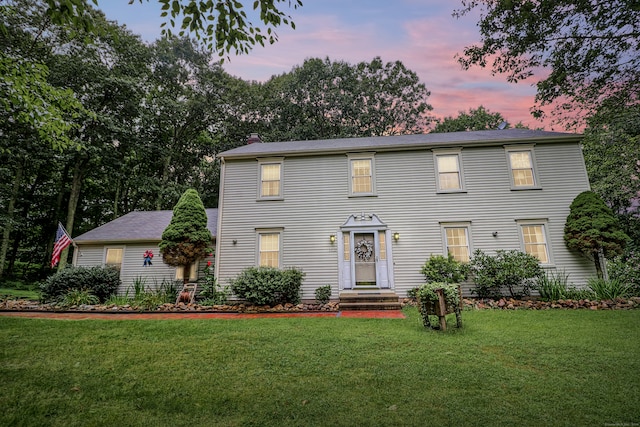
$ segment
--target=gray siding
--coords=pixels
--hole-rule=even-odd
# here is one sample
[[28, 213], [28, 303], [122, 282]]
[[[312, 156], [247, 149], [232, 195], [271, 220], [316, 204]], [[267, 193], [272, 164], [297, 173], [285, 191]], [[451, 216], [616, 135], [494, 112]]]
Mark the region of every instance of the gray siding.
[[[122, 285], [117, 294], [125, 295], [128, 291], [133, 296], [133, 285], [136, 280], [144, 280], [146, 288], [150, 290], [156, 290], [166, 283], [175, 283], [176, 268], [167, 265], [162, 262], [162, 258], [157, 242], [152, 243], [125, 243], [121, 244], [113, 243], [101, 245], [97, 244], [86, 245], [78, 244], [77, 255], [74, 256], [74, 265], [88, 267], [104, 265], [105, 252], [107, 247], [123, 248], [123, 259], [120, 277], [122, 281]], [[153, 250], [154, 256], [151, 266], [143, 266], [143, 253], [148, 250]], [[200, 261], [198, 265], [199, 277], [201, 277], [208, 261], [214, 262], [212, 257]]]
[[[461, 151], [466, 193], [436, 193], [436, 186], [433, 153], [427, 149], [376, 153], [375, 160], [376, 197], [349, 197], [349, 172], [346, 154], [314, 156], [285, 157], [283, 168], [283, 201], [257, 201], [257, 160], [227, 160], [224, 167], [218, 235], [218, 279], [223, 285], [247, 266], [256, 265], [257, 237], [256, 228], [283, 228], [282, 267], [293, 266], [302, 268], [306, 274], [302, 298], [313, 299], [316, 287], [332, 284], [337, 297], [338, 269], [338, 246], [329, 242], [329, 236], [336, 233], [351, 214], [363, 212], [376, 214], [393, 231], [401, 234], [398, 242], [388, 242], [394, 259], [395, 290], [401, 295], [424, 281], [419, 270], [430, 254], [444, 254], [444, 248], [440, 222], [470, 222], [470, 247], [491, 253], [498, 249], [522, 249], [516, 220], [545, 219], [548, 228], [549, 246], [553, 262], [552, 268], [560, 268], [570, 274], [570, 280], [580, 287], [595, 273], [590, 262], [567, 250], [563, 240], [563, 228], [572, 198], [589, 187], [579, 145], [573, 142], [540, 144], [535, 146], [536, 167], [541, 189], [515, 191], [511, 189], [506, 155], [503, 146], [466, 147]], [[498, 230], [497, 238], [491, 234]]]

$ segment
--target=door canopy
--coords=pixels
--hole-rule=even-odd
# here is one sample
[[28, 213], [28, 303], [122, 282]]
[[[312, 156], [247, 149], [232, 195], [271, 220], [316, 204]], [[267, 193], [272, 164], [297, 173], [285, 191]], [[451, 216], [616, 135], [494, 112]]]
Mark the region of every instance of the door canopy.
[[353, 230], [372, 229], [381, 230], [385, 230], [388, 228], [386, 224], [381, 221], [376, 214], [370, 213], [363, 213], [355, 214], [351, 215], [345, 223], [341, 226], [341, 230], [346, 231]]

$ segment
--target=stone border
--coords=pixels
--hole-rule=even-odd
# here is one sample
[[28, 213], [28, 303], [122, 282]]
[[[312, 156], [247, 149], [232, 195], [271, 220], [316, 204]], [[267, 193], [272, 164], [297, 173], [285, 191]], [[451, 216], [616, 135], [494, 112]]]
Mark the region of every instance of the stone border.
[[[155, 310], [145, 310], [129, 305], [85, 305], [66, 307], [55, 304], [40, 303], [36, 301], [18, 299], [0, 301], [0, 311], [51, 312], [90, 312], [113, 313], [169, 313], [173, 312], [240, 313], [272, 313], [305, 312], [340, 312], [339, 302], [335, 301], [324, 304], [291, 304], [279, 305], [272, 307], [243, 304], [204, 306], [206, 305], [180, 303], [176, 304], [168, 303], [161, 305]], [[627, 310], [640, 308], [640, 297], [632, 297], [628, 299], [620, 299], [595, 301], [586, 299], [578, 300], [561, 300], [548, 302], [534, 299], [526, 300], [519, 300], [507, 298], [497, 299], [477, 299], [463, 298], [464, 310], [481, 310], [485, 309], [516, 310], [582, 309], [595, 310]], [[411, 306], [416, 305], [414, 300], [406, 298], [401, 301], [402, 306]]]

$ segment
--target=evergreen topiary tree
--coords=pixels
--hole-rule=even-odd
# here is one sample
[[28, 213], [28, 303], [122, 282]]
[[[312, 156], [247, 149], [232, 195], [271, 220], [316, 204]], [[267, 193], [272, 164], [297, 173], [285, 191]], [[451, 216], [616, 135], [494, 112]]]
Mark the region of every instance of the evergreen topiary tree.
[[629, 237], [621, 230], [618, 220], [611, 210], [597, 194], [591, 191], [585, 191], [576, 197], [570, 206], [570, 213], [567, 218], [564, 230], [564, 239], [569, 249], [577, 250], [594, 261], [598, 277], [603, 278], [602, 261], [601, 256], [608, 257], [621, 253]]
[[174, 208], [171, 221], [163, 233], [159, 248], [165, 263], [172, 266], [183, 266], [186, 273], [191, 264], [205, 257], [212, 239], [211, 233], [207, 228], [207, 216], [202, 202], [196, 190], [190, 189], [183, 194]]

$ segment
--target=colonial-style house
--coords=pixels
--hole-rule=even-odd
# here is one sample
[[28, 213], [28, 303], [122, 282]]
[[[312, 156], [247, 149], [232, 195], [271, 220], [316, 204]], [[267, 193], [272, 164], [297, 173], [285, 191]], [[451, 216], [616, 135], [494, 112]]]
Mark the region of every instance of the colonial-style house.
[[[159, 211], [134, 211], [74, 238], [75, 249], [73, 259], [73, 266], [110, 266], [119, 269], [122, 282], [122, 286], [118, 293], [132, 292], [133, 283], [137, 280], [143, 280], [147, 289], [157, 289], [164, 283], [182, 282], [185, 274], [182, 268], [172, 267], [163, 263], [159, 248], [159, 244], [164, 230], [170, 222], [173, 214], [173, 210], [161, 210]], [[201, 277], [208, 262], [212, 264], [215, 258], [211, 255], [198, 263], [192, 265], [188, 272], [190, 280], [194, 281]], [[207, 226], [213, 237], [212, 248], [215, 244], [218, 209], [206, 209], [208, 220]]]
[[564, 271], [575, 285], [582, 286], [595, 272], [592, 263], [566, 248], [563, 239], [563, 228], [574, 196], [590, 188], [580, 146], [581, 135], [518, 129], [504, 130], [267, 143], [253, 143], [221, 153], [221, 179], [216, 246], [215, 272], [220, 283], [225, 283], [249, 266], [299, 267], [306, 273], [302, 299], [313, 299], [315, 288], [330, 284], [333, 297], [360, 289], [390, 293], [400, 297], [423, 282], [421, 267], [432, 254], [452, 254], [461, 261], [468, 261], [476, 248], [492, 254], [499, 249], [516, 249], [535, 255], [545, 269]]

